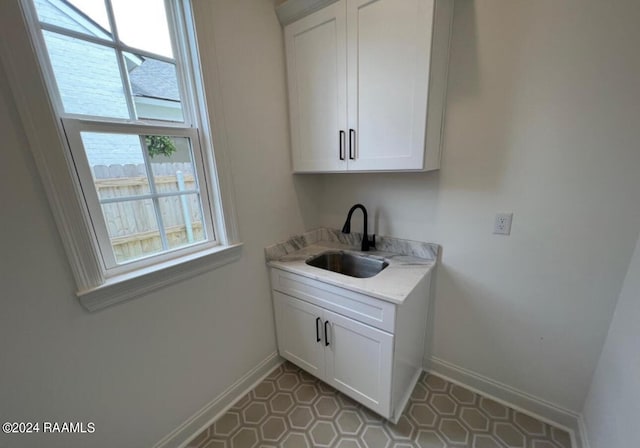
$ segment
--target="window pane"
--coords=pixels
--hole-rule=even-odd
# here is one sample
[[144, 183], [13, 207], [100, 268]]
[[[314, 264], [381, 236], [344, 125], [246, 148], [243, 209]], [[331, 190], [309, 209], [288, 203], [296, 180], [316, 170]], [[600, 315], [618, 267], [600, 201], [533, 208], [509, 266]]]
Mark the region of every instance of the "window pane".
[[81, 136], [86, 155], [92, 172], [99, 199], [145, 195], [150, 193], [149, 182], [141, 146], [140, 137], [136, 135], [82, 132]]
[[183, 137], [151, 136], [146, 136], [145, 141], [150, 156], [151, 168], [156, 189], [158, 193], [198, 190], [190, 143], [190, 139]]
[[181, 195], [159, 198], [159, 205], [162, 218], [167, 235], [167, 240], [169, 248], [173, 249], [205, 240], [205, 233], [200, 206], [200, 200], [198, 195], [194, 194]]
[[166, 13], [164, 4], [164, 0], [112, 0], [112, 4], [119, 38], [124, 44], [167, 57], [173, 58], [173, 54]]
[[163, 247], [152, 199], [146, 200], [139, 200], [102, 204], [102, 208], [104, 217], [116, 260], [119, 263], [161, 252]]
[[143, 57], [124, 52], [124, 59], [129, 75], [129, 79], [138, 118], [182, 122], [184, 120], [175, 64], [170, 63], [151, 58]]
[[[203, 222], [202, 206], [193, 159], [190, 139], [186, 137], [108, 133], [80, 131], [85, 153], [89, 163], [108, 233], [117, 263], [121, 263], [152, 254], [161, 253], [206, 240], [208, 235]], [[148, 178], [153, 172], [153, 184]]]
[[43, 23], [54, 25], [67, 29], [103, 39], [112, 40], [108, 17], [105, 6], [104, 0], [34, 0], [35, 5], [39, 20]]
[[43, 30], [44, 36], [55, 77], [65, 112], [69, 113], [107, 117], [124, 118], [130, 118], [115, 52], [113, 49]]

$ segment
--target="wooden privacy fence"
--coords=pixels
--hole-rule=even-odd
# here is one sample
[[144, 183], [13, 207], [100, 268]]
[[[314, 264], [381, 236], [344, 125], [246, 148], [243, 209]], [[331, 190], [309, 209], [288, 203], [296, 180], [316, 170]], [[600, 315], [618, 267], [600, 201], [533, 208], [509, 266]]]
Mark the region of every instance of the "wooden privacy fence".
[[[154, 205], [152, 199], [126, 200], [117, 199], [151, 194], [151, 175], [158, 195], [183, 191], [192, 191], [197, 189], [192, 163], [151, 163], [152, 173], [148, 177], [144, 164], [110, 165], [97, 165], [93, 167], [94, 181], [117, 262], [129, 260], [161, 251], [163, 247]], [[205, 239], [198, 194], [189, 194], [158, 197], [158, 204], [169, 248], [174, 248]], [[184, 178], [183, 187], [179, 181], [180, 177]]]

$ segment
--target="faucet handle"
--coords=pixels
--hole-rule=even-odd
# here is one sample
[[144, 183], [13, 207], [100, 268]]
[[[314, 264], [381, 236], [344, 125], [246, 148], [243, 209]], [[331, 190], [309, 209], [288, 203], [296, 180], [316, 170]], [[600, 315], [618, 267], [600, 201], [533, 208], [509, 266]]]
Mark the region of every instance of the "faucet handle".
[[375, 241], [375, 234], [372, 234], [372, 238], [369, 243], [370, 247], [372, 248], [376, 248]]

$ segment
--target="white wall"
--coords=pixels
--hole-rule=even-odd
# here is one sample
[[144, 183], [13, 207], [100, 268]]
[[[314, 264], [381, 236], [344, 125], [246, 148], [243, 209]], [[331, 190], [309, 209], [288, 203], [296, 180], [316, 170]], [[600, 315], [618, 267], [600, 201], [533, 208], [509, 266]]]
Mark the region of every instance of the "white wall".
[[639, 239], [628, 271], [605, 344], [597, 366], [583, 412], [589, 441], [591, 447], [624, 448], [638, 441], [637, 428], [640, 416], [640, 239]]
[[241, 236], [245, 244], [241, 260], [204, 275], [92, 315], [86, 312], [75, 297], [73, 279], [12, 99], [3, 70], [0, 70], [0, 173], [0, 301], [2, 308], [0, 315], [0, 421], [95, 421], [97, 432], [90, 436], [67, 435], [10, 437], [0, 434], [0, 447], [149, 447], [166, 435], [276, 349], [267, 271], [264, 262], [263, 247], [305, 229], [295, 194], [304, 195], [306, 181], [297, 181], [297, 191], [290, 173], [284, 65], [281, 32], [270, 1], [222, 0], [214, 2], [197, 2], [196, 9], [215, 30], [232, 168], [235, 185]]
[[[568, 0], [560, 2], [551, 0], [457, 0], [455, 10], [445, 135], [446, 142], [441, 171], [432, 173], [336, 175], [325, 176], [321, 182], [319, 224], [340, 228], [350, 205], [360, 201], [368, 207], [379, 234], [441, 243], [445, 252], [438, 272], [432, 355], [579, 413], [590, 383], [640, 227], [640, 127], [637, 122], [640, 110], [640, 54], [636, 48], [640, 38], [640, 3], [634, 0]], [[515, 213], [511, 237], [491, 235], [495, 212], [510, 211]]]
[[[16, 447], [146, 447], [153, 444], [276, 349], [263, 246], [315, 225], [340, 226], [350, 205], [362, 200], [374, 214], [378, 233], [438, 242], [444, 246], [443, 267], [438, 271], [434, 355], [579, 411], [601, 348], [640, 226], [639, 128], [636, 123], [640, 101], [637, 21], [640, 6], [634, 1], [457, 0], [443, 168], [439, 173], [366, 175], [290, 176], [282, 34], [273, 11], [273, 1], [221, 0], [196, 3], [215, 33], [241, 234], [246, 244], [240, 261], [199, 277], [92, 315], [84, 311], [73, 294], [73, 280], [4, 77], [0, 70], [0, 210], [0, 278], [2, 311], [0, 315], [0, 420], [93, 420], [99, 431], [90, 438], [59, 435], [45, 439], [42, 434], [9, 439], [0, 434], [0, 444]], [[515, 211], [513, 234], [507, 238], [490, 236], [493, 214], [497, 211]]]

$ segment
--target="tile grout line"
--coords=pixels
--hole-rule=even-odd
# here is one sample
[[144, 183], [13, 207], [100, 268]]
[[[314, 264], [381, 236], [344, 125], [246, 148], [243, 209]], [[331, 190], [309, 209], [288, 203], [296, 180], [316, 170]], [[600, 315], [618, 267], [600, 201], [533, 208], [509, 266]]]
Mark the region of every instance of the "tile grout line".
[[448, 381], [437, 374], [423, 373], [398, 424], [393, 425], [316, 378], [289, 363], [279, 365], [265, 376], [263, 381], [248, 393], [240, 397], [227, 413], [196, 437], [198, 448], [243, 448], [251, 446], [278, 447], [328, 446], [340, 448], [376, 448], [380, 446], [414, 447], [433, 442], [441, 447], [482, 442], [498, 447], [513, 446], [540, 448], [571, 448], [570, 434], [551, 424], [532, 417], [527, 413], [504, 404], [455, 381]]

